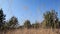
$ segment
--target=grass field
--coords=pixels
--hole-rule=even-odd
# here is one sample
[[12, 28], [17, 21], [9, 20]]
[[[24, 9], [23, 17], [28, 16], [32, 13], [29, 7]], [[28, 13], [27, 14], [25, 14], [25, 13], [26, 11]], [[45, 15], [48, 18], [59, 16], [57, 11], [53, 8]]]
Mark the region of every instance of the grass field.
[[[6, 32], [2, 34], [60, 34], [60, 29], [16, 29], [14, 30], [10, 30], [4, 31]], [[1, 34], [1, 33], [0, 32], [0, 34]]]

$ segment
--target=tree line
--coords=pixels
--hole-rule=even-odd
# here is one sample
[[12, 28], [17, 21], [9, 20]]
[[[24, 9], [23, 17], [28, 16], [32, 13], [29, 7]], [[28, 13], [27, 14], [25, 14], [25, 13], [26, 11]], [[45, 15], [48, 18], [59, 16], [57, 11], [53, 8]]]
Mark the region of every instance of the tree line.
[[58, 13], [54, 10], [46, 11], [47, 12], [43, 13], [44, 19], [41, 23], [37, 22], [33, 24], [30, 24], [32, 23], [28, 20], [27, 20], [23, 23], [25, 24], [21, 26], [17, 26], [19, 25], [18, 19], [14, 16], [12, 16], [8, 21], [4, 20], [7, 18], [5, 18], [6, 16], [3, 12], [2, 8], [1, 10], [0, 8], [0, 30], [9, 29], [10, 29], [23, 28], [29, 28], [27, 29], [32, 28], [37, 28], [35, 29], [40, 28], [60, 28], [60, 22], [58, 17]]

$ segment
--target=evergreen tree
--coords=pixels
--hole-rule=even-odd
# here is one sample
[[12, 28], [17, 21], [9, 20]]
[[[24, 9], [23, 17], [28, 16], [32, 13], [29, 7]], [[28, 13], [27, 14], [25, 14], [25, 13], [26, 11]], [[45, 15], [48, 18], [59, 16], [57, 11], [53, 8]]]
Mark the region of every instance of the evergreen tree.
[[16, 28], [18, 24], [18, 20], [17, 19], [14, 15], [9, 21], [7, 25], [8, 25], [9, 28]]
[[0, 29], [3, 29], [4, 25], [5, 20], [4, 22], [5, 19], [5, 16], [2, 9], [0, 9]]
[[49, 27], [56, 28], [58, 24], [58, 21], [57, 12], [54, 11], [56, 10], [52, 10], [50, 11], [46, 11], [48, 12], [44, 13], [44, 20], [45, 26]]
[[26, 28], [30, 28], [31, 26], [30, 21], [28, 20], [26, 20], [24, 24], [25, 29]]

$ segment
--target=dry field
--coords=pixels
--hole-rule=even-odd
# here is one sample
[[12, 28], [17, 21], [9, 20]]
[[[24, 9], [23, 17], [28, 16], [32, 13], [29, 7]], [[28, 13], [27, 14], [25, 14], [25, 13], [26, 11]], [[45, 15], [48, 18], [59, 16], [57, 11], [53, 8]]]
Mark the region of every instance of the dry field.
[[[7, 32], [5, 31], [5, 33], [2, 33], [2, 34], [60, 34], [60, 29], [15, 29], [15, 30], [8, 30]], [[0, 34], [1, 34], [1, 33]]]

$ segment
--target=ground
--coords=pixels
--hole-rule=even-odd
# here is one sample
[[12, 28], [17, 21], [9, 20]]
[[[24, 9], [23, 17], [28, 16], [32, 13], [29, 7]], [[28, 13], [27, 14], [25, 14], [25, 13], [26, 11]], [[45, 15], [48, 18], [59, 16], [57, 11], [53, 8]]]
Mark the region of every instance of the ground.
[[[3, 32], [2, 34], [60, 34], [60, 29], [45, 29], [39, 28], [41, 29], [21, 29], [9, 30]], [[1, 34], [1, 31], [0, 33]]]

